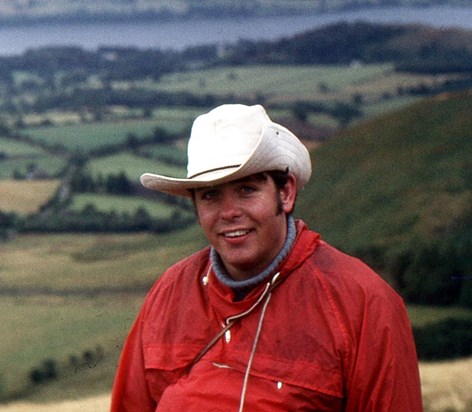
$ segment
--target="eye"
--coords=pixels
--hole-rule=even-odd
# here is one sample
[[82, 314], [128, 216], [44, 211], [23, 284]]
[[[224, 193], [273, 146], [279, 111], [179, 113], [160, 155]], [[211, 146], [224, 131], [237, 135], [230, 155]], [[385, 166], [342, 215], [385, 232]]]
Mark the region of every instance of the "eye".
[[240, 192], [245, 195], [249, 195], [253, 193], [257, 190], [254, 186], [249, 185], [245, 184], [247, 185], [242, 185], [240, 188]]
[[217, 198], [219, 193], [218, 192], [216, 189], [204, 189], [199, 191], [198, 192], [199, 198], [202, 200], [213, 200]]

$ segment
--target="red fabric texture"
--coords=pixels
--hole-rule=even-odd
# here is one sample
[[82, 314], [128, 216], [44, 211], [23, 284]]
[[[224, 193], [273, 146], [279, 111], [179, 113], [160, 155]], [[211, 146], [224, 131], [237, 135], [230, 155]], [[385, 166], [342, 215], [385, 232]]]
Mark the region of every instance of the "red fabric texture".
[[[360, 261], [340, 252], [323, 241], [300, 220], [297, 224], [298, 236], [291, 252], [279, 268], [283, 281], [274, 291], [268, 304], [247, 385], [244, 411], [331, 411], [362, 412], [399, 411], [418, 412], [422, 410], [419, 376], [415, 349], [409, 322], [402, 300], [380, 277]], [[246, 311], [258, 300], [266, 284], [256, 287], [243, 301], [233, 302], [234, 292], [219, 282], [210, 269], [208, 248], [183, 260], [172, 267], [158, 280], [149, 294], [124, 346], [114, 385], [111, 412], [137, 411], [238, 411], [244, 377], [261, 313], [261, 305], [230, 329], [230, 339], [221, 338], [187, 374], [185, 369], [204, 346], [218, 333], [227, 318]], [[209, 271], [209, 283], [202, 281]]]

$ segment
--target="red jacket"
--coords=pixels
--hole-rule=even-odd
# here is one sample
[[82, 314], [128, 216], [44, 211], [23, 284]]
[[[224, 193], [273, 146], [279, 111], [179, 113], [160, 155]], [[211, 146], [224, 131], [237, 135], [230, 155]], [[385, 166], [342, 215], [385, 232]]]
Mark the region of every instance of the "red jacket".
[[[266, 298], [219, 340], [187, 374], [185, 369], [202, 348], [218, 333], [227, 318], [248, 311], [261, 296], [266, 285], [259, 285], [243, 301], [233, 302], [233, 292], [219, 282], [211, 271], [208, 248], [187, 258], [170, 268], [157, 282], [149, 294], [125, 344], [113, 389], [112, 412], [183, 411], [237, 411], [242, 397], [245, 411], [368, 411], [416, 412], [422, 410], [417, 359], [410, 326], [402, 300], [380, 277], [358, 260], [342, 253], [327, 244], [302, 223], [297, 222], [298, 236], [292, 251], [279, 268], [282, 282], [273, 292], [264, 309]], [[260, 335], [255, 338], [260, 323]], [[248, 368], [252, 351], [253, 357]]]

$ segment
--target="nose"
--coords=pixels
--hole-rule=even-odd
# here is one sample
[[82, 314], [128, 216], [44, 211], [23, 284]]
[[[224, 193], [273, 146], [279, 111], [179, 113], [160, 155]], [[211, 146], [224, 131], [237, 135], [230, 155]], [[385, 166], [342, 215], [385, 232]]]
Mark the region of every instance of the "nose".
[[230, 191], [224, 191], [221, 196], [220, 209], [220, 215], [222, 219], [227, 220], [233, 220], [241, 215], [241, 210], [238, 203], [237, 199], [233, 196], [232, 196]]

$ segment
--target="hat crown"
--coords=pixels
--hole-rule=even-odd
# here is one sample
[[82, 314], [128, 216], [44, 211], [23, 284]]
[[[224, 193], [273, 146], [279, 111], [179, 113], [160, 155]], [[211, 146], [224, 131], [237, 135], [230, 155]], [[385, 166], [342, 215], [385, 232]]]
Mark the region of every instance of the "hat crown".
[[194, 178], [210, 172], [226, 169], [237, 168], [246, 162], [256, 148], [266, 126], [271, 122], [262, 106], [246, 106], [237, 104], [220, 106], [206, 114], [197, 117], [193, 125], [187, 151], [188, 155], [187, 178]]
[[191, 196], [191, 189], [220, 184], [261, 172], [275, 170], [288, 170], [296, 176], [297, 189], [302, 188], [311, 176], [311, 161], [307, 149], [293, 133], [279, 124], [272, 122], [261, 105], [249, 106], [237, 104], [219, 106], [206, 114], [200, 116], [194, 121], [188, 146], [187, 178], [176, 178], [150, 173], [146, 173], [141, 176], [141, 182], [146, 188], [180, 196]]

